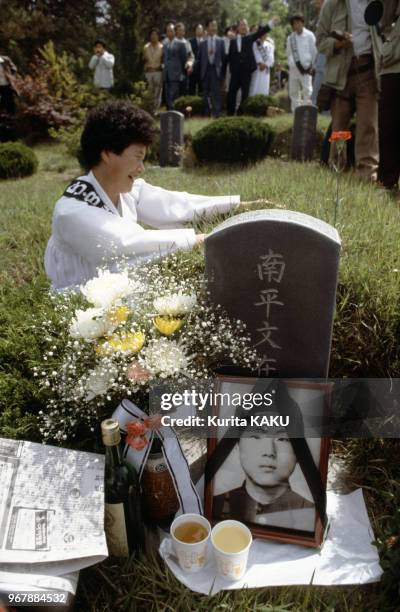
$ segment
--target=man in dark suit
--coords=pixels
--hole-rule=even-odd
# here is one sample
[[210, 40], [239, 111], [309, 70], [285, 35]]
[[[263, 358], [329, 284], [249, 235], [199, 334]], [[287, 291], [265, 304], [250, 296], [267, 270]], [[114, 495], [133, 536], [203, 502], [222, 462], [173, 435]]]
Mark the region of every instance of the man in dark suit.
[[175, 28], [173, 23], [168, 23], [166, 30], [166, 38], [163, 43], [163, 76], [165, 87], [165, 97], [168, 110], [172, 110], [174, 101], [179, 95], [179, 89], [181, 81], [185, 79], [185, 70], [187, 59], [187, 50], [185, 42], [178, 40], [175, 35]]
[[204, 40], [204, 30], [202, 24], [197, 24], [195, 31], [195, 36], [189, 40], [194, 56], [195, 63], [194, 64], [193, 71], [189, 78], [189, 95], [200, 95], [202, 90], [201, 84], [199, 55], [200, 45]]
[[221, 87], [225, 72], [226, 64], [225, 46], [223, 38], [217, 36], [218, 26], [215, 20], [211, 19], [206, 22], [207, 37], [200, 45], [199, 59], [200, 63], [200, 73], [206, 107], [214, 118], [219, 118], [221, 111]]
[[240, 88], [242, 103], [248, 96], [251, 78], [252, 73], [257, 67], [253, 51], [253, 43], [266, 33], [272, 29], [269, 25], [261, 26], [254, 32], [249, 33], [249, 27], [246, 19], [241, 19], [238, 23], [237, 34], [236, 38], [231, 40], [228, 58], [231, 76], [229, 89], [228, 93], [227, 108], [228, 115], [235, 115], [236, 99], [238, 91]]
[[18, 91], [15, 82], [15, 78], [17, 74], [17, 69], [15, 65], [7, 55], [2, 55], [0, 50], [0, 112], [4, 111], [10, 114], [15, 114], [16, 108], [14, 95], [18, 95]]

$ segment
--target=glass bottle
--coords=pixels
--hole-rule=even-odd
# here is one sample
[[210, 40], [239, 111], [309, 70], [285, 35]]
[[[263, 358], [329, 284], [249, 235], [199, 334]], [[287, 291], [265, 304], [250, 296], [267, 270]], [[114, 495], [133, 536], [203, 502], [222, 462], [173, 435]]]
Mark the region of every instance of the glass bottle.
[[110, 555], [121, 557], [127, 557], [135, 553], [141, 553], [144, 549], [144, 527], [142, 518], [140, 488], [136, 469], [130, 464], [126, 462], [122, 455], [121, 440], [118, 421], [112, 419], [106, 419], [101, 423], [102, 439], [106, 447], [104, 488], [105, 496], [105, 530]]

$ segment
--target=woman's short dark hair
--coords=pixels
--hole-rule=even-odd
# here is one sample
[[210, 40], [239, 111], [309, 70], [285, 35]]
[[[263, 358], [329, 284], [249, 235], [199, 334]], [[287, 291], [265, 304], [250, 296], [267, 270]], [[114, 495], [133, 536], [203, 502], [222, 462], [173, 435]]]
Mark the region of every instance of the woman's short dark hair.
[[106, 48], [106, 44], [104, 40], [102, 39], [96, 39], [94, 45], [96, 46], [98, 44], [102, 45], [105, 49]]
[[79, 160], [82, 165], [87, 171], [96, 166], [101, 160], [101, 153], [106, 150], [119, 155], [128, 147], [133, 144], [151, 145], [157, 131], [154, 121], [150, 114], [128, 102], [122, 101], [110, 101], [102, 104], [92, 109], [88, 114], [81, 138], [81, 145]]
[[160, 33], [158, 29], [156, 28], [152, 28], [149, 33], [149, 39], [150, 39], [152, 34], [155, 33], [158, 35], [159, 38], [160, 34]]

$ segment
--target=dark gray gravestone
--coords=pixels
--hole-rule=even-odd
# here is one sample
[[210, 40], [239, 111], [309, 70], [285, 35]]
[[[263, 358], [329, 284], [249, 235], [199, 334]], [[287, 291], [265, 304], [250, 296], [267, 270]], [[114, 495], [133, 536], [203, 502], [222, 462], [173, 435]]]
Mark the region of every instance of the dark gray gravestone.
[[184, 142], [184, 116], [182, 113], [175, 111], [168, 111], [160, 114], [161, 131], [160, 136], [160, 166], [179, 166], [182, 155], [182, 149]]
[[340, 251], [340, 240], [337, 231], [331, 226], [313, 217], [301, 213], [281, 210], [260, 210], [235, 216], [216, 227], [205, 240], [206, 274], [212, 301], [223, 306], [231, 317], [238, 318], [245, 322], [261, 358], [260, 376], [315, 377], [326, 377], [328, 370]]
[[304, 105], [295, 109], [293, 130], [291, 146], [291, 159], [298, 161], [309, 161], [313, 159], [316, 137], [318, 110], [316, 106], [310, 105]]

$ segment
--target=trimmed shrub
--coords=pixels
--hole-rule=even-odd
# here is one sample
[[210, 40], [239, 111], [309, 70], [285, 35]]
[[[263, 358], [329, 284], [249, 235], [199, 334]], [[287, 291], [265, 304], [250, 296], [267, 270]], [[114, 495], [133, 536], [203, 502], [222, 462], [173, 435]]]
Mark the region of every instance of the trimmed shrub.
[[21, 143], [4, 143], [0, 145], [0, 178], [4, 179], [22, 177], [32, 175], [37, 169], [38, 165], [38, 161], [33, 151], [25, 145]]
[[240, 110], [242, 114], [247, 115], [259, 117], [265, 117], [269, 106], [272, 105], [272, 98], [269, 96], [261, 94], [256, 95], [248, 97], [240, 106]]
[[275, 93], [271, 98], [271, 105], [276, 106], [283, 109], [286, 113], [291, 111], [291, 104], [287, 89], [285, 88]]
[[193, 149], [197, 158], [201, 162], [240, 163], [244, 164], [257, 161], [265, 157], [268, 153], [272, 136], [271, 126], [259, 119], [247, 117], [226, 117], [214, 121], [198, 131], [193, 138]]
[[191, 107], [192, 109], [190, 113], [191, 116], [200, 116], [204, 114], [204, 99], [199, 96], [188, 96], [190, 95], [178, 97], [173, 104], [173, 109], [180, 112], [184, 114], [185, 116], [189, 114], [186, 110], [187, 107]]

